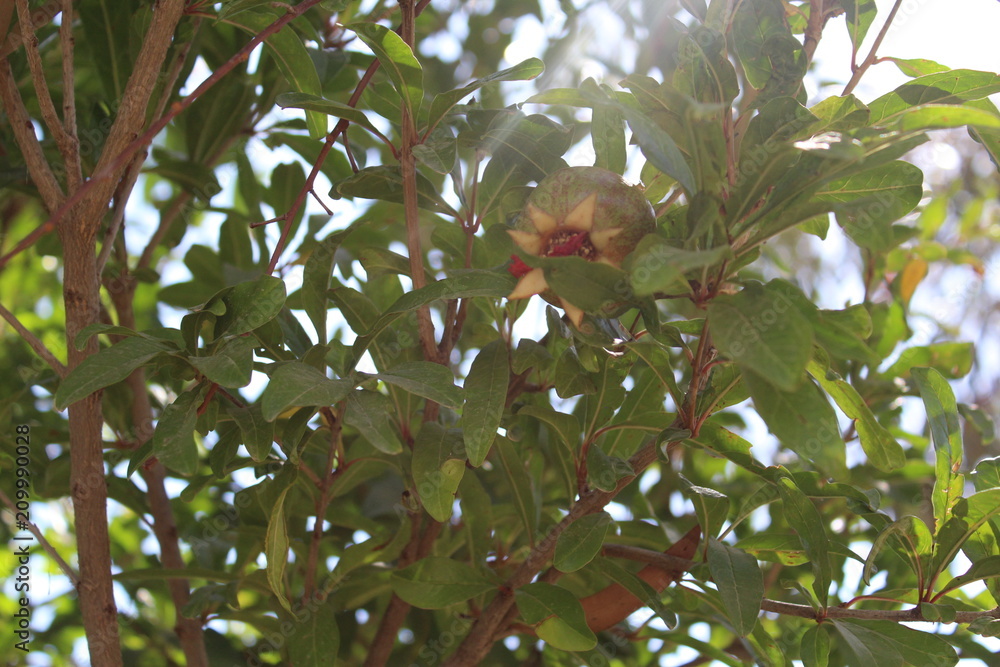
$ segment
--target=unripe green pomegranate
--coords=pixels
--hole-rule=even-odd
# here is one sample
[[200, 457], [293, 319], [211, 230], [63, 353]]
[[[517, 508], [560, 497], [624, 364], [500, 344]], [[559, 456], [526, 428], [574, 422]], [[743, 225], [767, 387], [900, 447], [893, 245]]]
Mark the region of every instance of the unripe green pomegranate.
[[[654, 210], [639, 187], [628, 185], [618, 174], [598, 167], [570, 167], [555, 172], [542, 180], [529, 197], [523, 210], [508, 233], [524, 253], [540, 257], [577, 256], [618, 267], [643, 236], [654, 231], [656, 226]], [[575, 325], [579, 326], [584, 312], [549, 289], [542, 269], [530, 267], [514, 255], [509, 271], [520, 279], [509, 299], [528, 298], [536, 293], [561, 306]]]

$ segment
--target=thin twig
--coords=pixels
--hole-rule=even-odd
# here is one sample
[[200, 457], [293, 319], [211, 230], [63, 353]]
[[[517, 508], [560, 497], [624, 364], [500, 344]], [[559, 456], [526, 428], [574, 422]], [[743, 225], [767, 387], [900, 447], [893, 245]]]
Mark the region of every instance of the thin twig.
[[[47, 554], [54, 560], [61, 571], [67, 576], [74, 588], [78, 588], [80, 582], [79, 576], [76, 572], [61, 556], [44, 536], [35, 523], [26, 520], [22, 522], [37, 540]], [[18, 511], [15, 505], [12, 501], [2, 489], [0, 489], [0, 499], [16, 517]]]
[[[834, 607], [818, 610], [810, 606], [764, 599], [761, 605], [763, 611], [810, 619], [821, 620], [825, 618], [836, 619], [886, 620], [899, 623], [906, 622], [936, 622], [942, 623], [946, 621], [926, 619], [918, 607], [906, 610], [877, 610]], [[950, 622], [964, 624], [971, 623], [982, 618], [991, 618], [1000, 619], [1000, 607], [985, 611], [958, 611]]]
[[10, 324], [39, 356], [63, 379], [68, 373], [68, 370], [45, 345], [45, 344], [23, 325], [13, 313], [0, 304], [0, 316]]
[[902, 0], [896, 0], [885, 22], [876, 38], [868, 55], [862, 63], [857, 67], [848, 83], [840, 95], [845, 96], [851, 93], [857, 85], [863, 75], [877, 59], [877, 51], [889, 30], [892, 22], [902, 3]]

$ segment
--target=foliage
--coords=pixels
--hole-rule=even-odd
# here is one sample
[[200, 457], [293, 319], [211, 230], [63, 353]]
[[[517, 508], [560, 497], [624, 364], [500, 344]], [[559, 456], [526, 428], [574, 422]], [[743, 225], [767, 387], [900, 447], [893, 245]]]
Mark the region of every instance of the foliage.
[[[651, 665], [664, 656], [698, 655], [728, 665], [955, 665], [960, 656], [997, 664], [982, 639], [1000, 634], [1000, 463], [968, 453], [963, 438], [992, 442], [988, 412], [958, 400], [950, 383], [973, 368], [973, 345], [952, 339], [922, 342], [913, 329], [912, 297], [933, 265], [983, 270], [975, 253], [934, 240], [947, 218], [912, 155], [934, 129], [967, 128], [979, 151], [1000, 159], [1000, 114], [987, 97], [1000, 91], [1000, 75], [897, 60], [909, 81], [864, 103], [851, 92], [872, 64], [888, 24], [872, 2], [686, 1], [619, 11], [624, 26], [656, 33], [631, 70], [603, 81], [551, 72], [585, 24], [584, 10], [566, 1], [567, 36], [538, 58], [505, 62], [514, 24], [546, 17], [535, 0], [476, 3], [307, 0], [285, 7], [257, 0], [18, 2], [0, 20], [9, 30], [0, 64], [3, 240], [3, 433], [30, 425], [32, 514], [49, 551], [70, 564], [39, 559], [55, 582], [90, 576], [75, 599], [33, 587], [33, 643], [65, 665], [85, 632], [93, 664], [444, 664]], [[585, 312], [577, 325], [552, 306], [513, 298], [511, 226], [539, 180], [577, 160], [590, 148], [594, 165], [641, 182], [658, 222], [619, 268], [561, 256], [519, 259], [541, 268], [555, 297]], [[833, 234], [831, 217], [860, 257], [852, 303], [832, 309], [823, 292], [841, 273], [805, 279], [805, 253], [781, 267], [782, 245]], [[844, 92], [809, 100], [805, 85], [823, 28], [846, 21], [855, 50]], [[502, 84], [541, 76], [537, 91], [508, 105]], [[87, 614], [86, 604], [113, 589], [119, 616]], [[433, 55], [446, 39], [463, 40], [459, 61]], [[18, 463], [14, 439], [3, 441], [4, 480]], [[111, 556], [84, 550], [104, 539]], [[867, 59], [861, 45], [880, 28]]]

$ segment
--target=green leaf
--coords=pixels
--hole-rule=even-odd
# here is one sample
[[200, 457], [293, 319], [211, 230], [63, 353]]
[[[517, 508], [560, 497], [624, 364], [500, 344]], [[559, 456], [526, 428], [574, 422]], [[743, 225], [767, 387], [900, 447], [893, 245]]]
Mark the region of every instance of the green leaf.
[[592, 113], [591, 132], [591, 137], [595, 153], [595, 166], [600, 167], [619, 174], [623, 174], [627, 165], [627, 147], [625, 133], [624, 117], [620, 110], [603, 106], [595, 106]]
[[766, 86], [774, 73], [774, 68], [771, 58], [771, 50], [774, 44], [791, 35], [785, 20], [783, 5], [778, 0], [760, 0], [740, 3], [732, 18], [732, 38], [736, 48], [736, 53], [743, 67], [745, 75], [750, 85], [759, 90]]
[[502, 340], [495, 340], [482, 348], [473, 361], [468, 375], [464, 383], [465, 402], [459, 424], [463, 430], [467, 453], [470, 463], [477, 468], [482, 465], [493, 443], [505, 409], [510, 373], [510, 367], [506, 343]]
[[392, 574], [391, 579], [393, 590], [405, 602], [422, 609], [441, 609], [467, 600], [495, 589], [495, 585], [469, 564], [448, 558], [433, 556], [429, 556]]
[[288, 611], [292, 611], [285, 587], [284, 575], [288, 560], [289, 539], [284, 507], [284, 502], [290, 486], [286, 486], [279, 494], [269, 515], [265, 539], [265, 553], [267, 560], [267, 580], [271, 588], [272, 593], [276, 596], [280, 604]]
[[742, 550], [720, 542], [711, 537], [708, 541], [707, 557], [710, 570], [724, 604], [724, 609], [737, 635], [744, 637], [751, 633], [756, 625], [764, 592], [763, 577], [756, 559]]
[[[379, 165], [365, 168], [336, 183], [330, 193], [332, 197], [338, 198], [342, 196], [352, 198], [374, 199], [403, 204], [403, 182], [399, 165]], [[418, 172], [416, 177], [417, 183], [418, 206], [424, 209], [458, 218], [459, 214], [439, 195], [438, 190], [430, 180]]]
[[83, 362], [61, 381], [54, 398], [54, 405], [57, 410], [61, 410], [94, 392], [124, 380], [136, 369], [147, 363], [159, 354], [174, 350], [165, 343], [140, 337], [129, 337], [86, 358]]
[[401, 98], [412, 119], [416, 119], [422, 102], [423, 94], [423, 72], [419, 62], [408, 45], [394, 32], [374, 22], [349, 23], [346, 27], [354, 32], [373, 51]]
[[94, 74], [99, 77], [108, 101], [121, 99], [134, 65], [133, 55], [129, 47], [132, 18], [139, 4], [134, 0], [123, 2], [119, 0], [99, 0], [81, 6], [78, 10], [88, 53], [100, 66], [94, 68]]
[[347, 236], [353, 231], [353, 226], [329, 235], [313, 249], [306, 261], [303, 273], [303, 280], [300, 296], [302, 306], [317, 332], [318, 344], [325, 344], [327, 340], [327, 324], [328, 306], [327, 291], [329, 287], [336, 252]]
[[848, 29], [855, 54], [859, 51], [869, 29], [877, 14], [876, 0], [838, 0], [838, 4], [845, 9]]
[[930, 633], [913, 629], [891, 621], [850, 619], [834, 621], [834, 626], [851, 647], [851, 651], [858, 657], [870, 656], [874, 663], [851, 662], [852, 665], [872, 664], [877, 667], [883, 667], [887, 665], [931, 665], [943, 667], [954, 667], [958, 662], [958, 657], [953, 647], [945, 639]]
[[[294, 30], [284, 29], [270, 35], [264, 41], [282, 74], [294, 89], [302, 93], [318, 96], [322, 94], [322, 86], [313, 61], [301, 38]], [[237, 26], [253, 36], [257, 35], [279, 18], [275, 13], [253, 10], [241, 12], [225, 21]], [[314, 112], [307, 112], [306, 119], [310, 137], [316, 139], [324, 137], [327, 132], [327, 120], [324, 115]]]
[[946, 593], [964, 586], [971, 582], [994, 578], [1000, 578], [1000, 555], [993, 555], [982, 559], [972, 564], [966, 572], [961, 575], [955, 577], [949, 581], [940, 589], [939, 593]]
[[225, 334], [236, 336], [255, 330], [275, 318], [281, 311], [285, 303], [286, 294], [284, 282], [280, 279], [272, 276], [263, 276], [255, 280], [241, 283], [232, 288], [221, 298], [226, 307], [226, 312], [218, 317], [216, 329], [216, 337]]
[[873, 573], [877, 570], [875, 560], [890, 540], [894, 539], [897, 546], [897, 552], [902, 554], [906, 559], [912, 572], [917, 574], [929, 569], [929, 560], [933, 547], [933, 539], [925, 523], [919, 518], [912, 516], [904, 516], [882, 528], [872, 545], [866, 560], [862, 576], [864, 582], [867, 586]]
[[792, 479], [786, 477], [778, 480], [778, 489], [781, 496], [787, 521], [796, 532], [809, 557], [812, 570], [815, 578], [812, 588], [821, 605], [826, 606], [831, 580], [831, 567], [829, 555], [829, 539], [825, 531], [823, 518], [812, 501], [797, 487]]
[[960, 69], [940, 72], [916, 78], [898, 87], [893, 91], [878, 98], [869, 104], [871, 125], [883, 125], [916, 106], [928, 104], [960, 104], [965, 101], [981, 99], [1000, 91], [1000, 75], [989, 72]]
[[511, 67], [476, 80], [466, 86], [436, 95], [432, 101], [427, 123], [427, 127], [431, 129], [435, 128], [454, 106], [467, 96], [489, 83], [497, 81], [528, 80], [533, 79], [544, 71], [544, 65], [542, 61], [536, 58], [529, 58]]
[[465, 470], [465, 455], [460, 435], [453, 431], [447, 430], [435, 422], [425, 422], [417, 436], [413, 446], [412, 473], [415, 485], [423, 506], [436, 521], [445, 522], [451, 517], [455, 496]]
[[808, 371], [819, 384], [835, 401], [845, 415], [854, 422], [861, 444], [870, 463], [879, 469], [888, 472], [902, 467], [905, 463], [905, 455], [901, 446], [885, 427], [878, 422], [870, 407], [853, 386], [831, 370], [823, 368], [817, 361], [811, 361], [807, 367]]
[[649, 234], [642, 239], [626, 261], [630, 282], [636, 295], [645, 296], [660, 292], [688, 292], [690, 288], [684, 276], [687, 272], [712, 266], [732, 257], [731, 249], [727, 245], [707, 250], [691, 251], [672, 246], [666, 239], [654, 234]]
[[446, 175], [452, 172], [456, 165], [458, 157], [458, 141], [452, 129], [445, 126], [435, 128], [422, 142], [413, 147], [413, 154], [419, 162], [437, 173]]
[[923, 195], [923, 172], [917, 167], [904, 161], [893, 161], [830, 181], [817, 192], [815, 200], [830, 204], [830, 208], [836, 212], [838, 221], [850, 238], [861, 247], [876, 250], [888, 250], [896, 244], [890, 225], [914, 209]]
[[691, 484], [687, 479], [682, 476], [681, 481], [683, 485], [681, 489], [684, 494], [694, 505], [699, 524], [703, 534], [707, 537], [715, 537], [718, 533], [727, 518], [730, 505], [728, 497], [724, 494], [716, 490]]
[[250, 383], [253, 366], [254, 339], [246, 336], [237, 336], [225, 342], [216, 353], [208, 356], [194, 357], [188, 357], [188, 361], [203, 375], [209, 380], [226, 388], [238, 388], [243, 387]]
[[268, 384], [261, 396], [261, 405], [264, 419], [272, 421], [289, 408], [309, 406], [331, 406], [346, 398], [354, 386], [352, 382], [345, 380], [331, 380], [314, 367], [300, 362], [284, 362], [273, 371]]
[[582, 568], [593, 560], [599, 554], [612, 521], [611, 516], [605, 512], [600, 512], [582, 517], [571, 524], [559, 536], [555, 548], [553, 564], [557, 569], [563, 572], [573, 572]]
[[972, 343], [947, 342], [908, 348], [903, 351], [895, 362], [881, 374], [887, 377], [909, 379], [911, 370], [915, 367], [928, 367], [932, 368], [945, 377], [951, 379], [957, 379], [965, 376], [970, 372], [974, 358], [974, 348]]
[[508, 482], [514, 507], [523, 522], [529, 540], [533, 545], [538, 519], [538, 512], [531, 478], [525, 467], [525, 462], [515, 449], [513, 444], [506, 437], [498, 437], [494, 447]]
[[663, 173], [673, 178], [692, 196], [697, 193], [697, 189], [694, 176], [682, 153], [670, 135], [641, 112], [626, 105], [615, 105], [624, 116], [633, 132], [633, 139], [649, 162]]
[[512, 276], [492, 271], [478, 270], [470, 270], [454, 277], [441, 280], [403, 295], [386, 310], [364, 335], [358, 337], [354, 344], [354, 358], [351, 366], [355, 365], [376, 336], [406, 313], [440, 299], [483, 297], [500, 298], [512, 292], [515, 282]]
[[800, 658], [803, 662], [803, 667], [828, 667], [831, 648], [830, 641], [826, 626], [822, 624], [817, 624], [810, 627], [802, 636], [800, 642]]
[[558, 412], [548, 407], [525, 405], [518, 410], [517, 415], [531, 417], [548, 425], [555, 436], [559, 438], [570, 451], [574, 451], [580, 443], [581, 429], [579, 418], [575, 415]]
[[783, 291], [751, 282], [738, 294], [718, 296], [709, 306], [709, 329], [716, 345], [723, 354], [739, 363], [742, 367], [753, 371], [781, 390], [792, 392], [802, 384], [805, 368], [812, 354], [813, 332], [808, 320]]
[[577, 597], [567, 589], [547, 583], [531, 583], [516, 589], [515, 596], [517, 606], [523, 620], [534, 627], [538, 637], [554, 648], [567, 651], [585, 651], [595, 647], [597, 638], [587, 625], [583, 609]]
[[198, 450], [194, 440], [194, 432], [198, 416], [197, 411], [207, 391], [207, 387], [192, 389], [181, 393], [174, 402], [164, 408], [153, 435], [152, 454], [157, 457], [164, 466], [179, 473], [188, 475], [196, 473], [198, 466]]
[[326, 99], [318, 95], [298, 92], [284, 93], [277, 96], [276, 103], [280, 108], [298, 108], [347, 120], [366, 129], [377, 136], [381, 135], [378, 129], [374, 126], [365, 113], [361, 110], [336, 101]]
[[243, 437], [242, 441], [254, 461], [264, 461], [269, 455], [274, 442], [274, 423], [265, 419], [262, 410], [261, 404], [258, 402], [246, 407], [239, 407], [227, 405], [226, 412], [238, 425]]
[[969, 126], [985, 129], [993, 129], [1000, 128], [1000, 117], [989, 111], [972, 106], [943, 104], [941, 105], [929, 104], [913, 108], [900, 114], [898, 118], [898, 126], [901, 131], [908, 132], [920, 130], [940, 129]]
[[745, 372], [744, 379], [758, 413], [782, 444], [798, 454], [801, 459], [811, 463], [834, 478], [840, 478], [846, 469], [844, 444], [835, 412], [820, 389], [809, 380], [795, 391], [786, 391], [772, 386], [754, 372]]
[[398, 387], [408, 392], [418, 395], [452, 409], [458, 409], [463, 404], [463, 390], [454, 385], [454, 378], [451, 370], [447, 367], [436, 363], [423, 361], [414, 361], [401, 364], [385, 372], [374, 375], [380, 380]]
[[361, 390], [350, 392], [347, 399], [344, 422], [357, 429], [360, 435], [380, 451], [390, 455], [402, 452], [402, 445], [387, 416], [392, 415], [395, 409], [389, 397], [374, 391]]
[[963, 457], [963, 447], [961, 429], [955, 396], [946, 379], [938, 371], [928, 368], [913, 368], [911, 372], [912, 378], [923, 400], [935, 450], [935, 481], [932, 496], [936, 530], [940, 531], [951, 517], [954, 506], [963, 497], [964, 476], [959, 473]]
[[295, 632], [288, 644], [288, 662], [296, 667], [325, 667], [334, 663], [340, 647], [340, 635], [336, 615], [340, 609], [337, 599], [330, 595], [321, 605], [310, 604], [301, 613], [304, 618], [298, 617]]

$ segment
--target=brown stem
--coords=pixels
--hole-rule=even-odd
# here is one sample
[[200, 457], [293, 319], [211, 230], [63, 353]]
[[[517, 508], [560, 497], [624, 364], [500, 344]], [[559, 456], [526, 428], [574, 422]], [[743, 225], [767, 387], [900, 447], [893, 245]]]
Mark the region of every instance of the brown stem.
[[62, 0], [62, 13], [63, 17], [60, 24], [60, 41], [62, 53], [63, 103], [63, 123], [65, 132], [69, 139], [67, 154], [63, 155], [65, 159], [67, 189], [72, 192], [78, 189], [82, 181], [82, 170], [77, 132], [77, 123], [74, 78], [74, 38], [72, 33], [73, 17], [72, 0]]
[[[860, 619], [871, 620], [886, 620], [899, 623], [929, 621], [923, 615], [918, 607], [906, 610], [867, 610], [838, 607], [831, 607], [821, 610], [817, 610], [810, 606], [764, 599], [760, 610], [769, 612], [821, 621], [826, 618]], [[952, 622], [963, 624], [971, 623], [981, 618], [989, 618], [1000, 619], [1000, 607], [985, 611], [957, 611]], [[933, 622], [945, 622], [939, 620]]]
[[892, 22], [902, 3], [902, 0], [896, 0], [885, 22], [876, 38], [868, 55], [862, 63], [857, 67], [848, 83], [840, 95], [844, 96], [850, 94], [857, 85], [864, 74], [877, 59], [877, 51], [889, 30]]
[[[101, 394], [99, 390], [69, 406], [70, 460], [70, 487], [75, 519], [78, 556], [80, 572], [79, 603], [92, 664], [113, 667], [122, 666], [116, 608], [112, 587], [110, 545], [107, 520], [107, 489], [103, 456]], [[73, 342], [83, 328], [98, 321], [100, 298], [93, 241], [88, 242], [76, 234], [66, 233], [64, 237], [64, 270], [63, 293], [66, 310], [66, 340]], [[68, 345], [68, 366], [71, 371], [97, 350], [97, 337], [92, 337], [82, 351], [72, 344]]]
[[[43, 549], [56, 563], [59, 568], [67, 577], [74, 588], [78, 588], [80, 582], [79, 576], [67, 562], [62, 557], [45, 537], [36, 524], [30, 521], [24, 521], [28, 531], [38, 540]], [[4, 491], [0, 488], [0, 502], [7, 506], [11, 513], [18, 514], [19, 512], [15, 504]]]
[[[648, 602], [640, 599], [619, 584], [614, 583], [599, 591], [580, 600], [590, 629], [595, 632], [603, 631], [619, 623]], [[671, 557], [666, 567], [663, 562], [648, 565], [637, 573], [638, 577], [659, 592], [678, 580], [694, 563], [690, 560], [697, 551], [701, 532], [697, 525], [662, 554], [649, 552], [656, 556], [666, 556]]]
[[40, 357], [62, 378], [68, 374], [68, 370], [50, 350], [46, 347], [44, 343], [22, 324], [13, 313], [0, 304], [0, 317], [7, 321]]
[[[380, 667], [386, 664], [396, 643], [396, 637], [409, 611], [411, 606], [393, 594], [381, 619], [370, 649], [364, 663], [364, 667]], [[420, 514], [414, 514], [412, 518], [413, 532], [410, 540], [400, 557], [398, 567], [402, 568], [427, 556], [442, 527], [441, 523], [431, 520], [421, 534], [420, 528], [422, 522]]]

